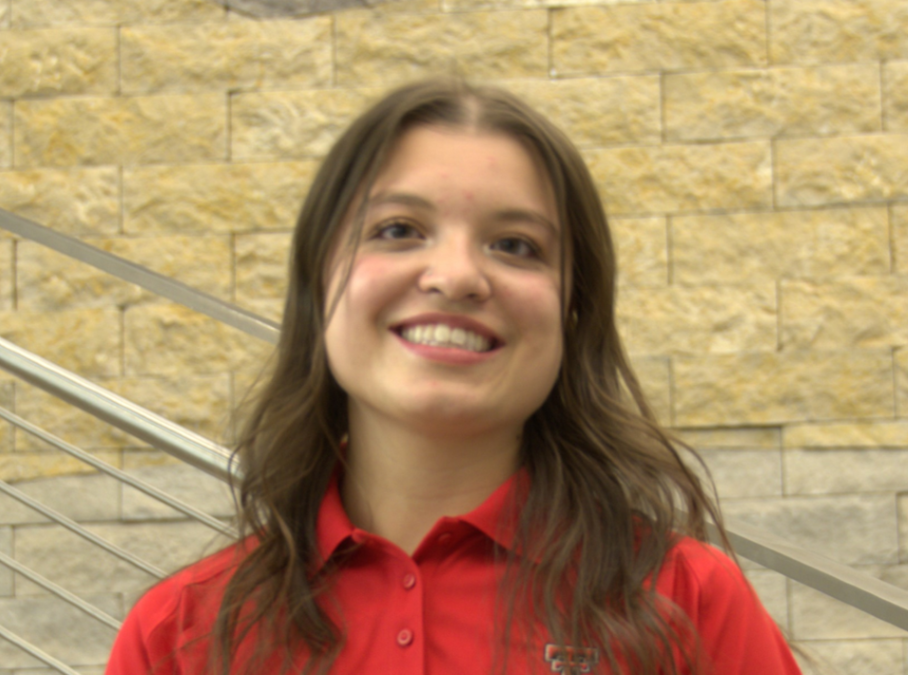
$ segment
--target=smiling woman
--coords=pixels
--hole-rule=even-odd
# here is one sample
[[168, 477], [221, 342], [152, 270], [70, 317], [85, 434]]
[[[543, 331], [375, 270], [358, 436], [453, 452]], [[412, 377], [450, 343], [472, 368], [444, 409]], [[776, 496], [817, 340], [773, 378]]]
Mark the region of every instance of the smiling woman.
[[656, 424], [624, 355], [614, 321], [615, 263], [605, 217], [589, 173], [572, 144], [545, 119], [503, 90], [430, 80], [394, 91], [355, 121], [329, 153], [304, 204], [294, 239], [290, 287], [275, 367], [237, 448], [245, 477], [240, 488], [244, 540], [155, 586], [133, 609], [114, 648], [107, 675], [293, 672], [454, 674], [556, 672], [631, 675], [792, 675], [799, 672], [786, 645], [732, 559], [703, 543], [707, 519], [722, 521], [700, 482], [680, 458], [677, 444]]

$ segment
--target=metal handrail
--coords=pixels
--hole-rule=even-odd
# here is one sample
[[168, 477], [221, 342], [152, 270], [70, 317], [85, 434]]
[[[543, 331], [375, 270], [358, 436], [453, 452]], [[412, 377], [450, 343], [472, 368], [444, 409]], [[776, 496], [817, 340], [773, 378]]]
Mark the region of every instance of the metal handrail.
[[0, 209], [0, 227], [18, 236], [31, 240], [159, 295], [272, 344], [277, 344], [280, 328], [278, 324], [237, 306], [197, 290], [187, 285], [127, 260], [87, 244], [77, 239], [38, 224], [4, 210]]
[[222, 480], [228, 480], [232, 473], [238, 477], [238, 471], [227, 449], [158, 415], [0, 337], [0, 367], [22, 379], [144, 441]]
[[[834, 598], [904, 630], [908, 630], [908, 591], [885, 582], [853, 568], [773, 536], [759, 529], [734, 521], [725, 528], [734, 551], [741, 556]], [[710, 525], [710, 537], [716, 543], [721, 543], [715, 526]]]
[[56, 670], [64, 675], [80, 675], [79, 673], [68, 666], [17, 635], [0, 624], [0, 636], [47, 665]]
[[119, 630], [122, 623], [102, 610], [88, 603], [77, 596], [20, 563], [10, 556], [0, 552], [0, 563], [10, 568], [65, 601], [115, 630]]
[[[745, 525], [735, 524], [727, 528], [729, 539], [740, 555], [903, 629], [908, 630], [908, 592]], [[129, 281], [271, 343], [277, 343], [278, 326], [239, 308], [67, 236], [0, 210], [0, 227]], [[14, 348], [19, 354], [14, 359], [3, 354], [6, 345], [14, 346], [0, 338], [0, 366], [11, 370], [30, 382], [119, 427], [225, 480], [237, 469], [228, 462], [224, 466], [204, 453], [188, 452], [178, 444], [171, 446], [171, 440], [154, 442], [156, 430], [142, 425], [133, 432], [131, 423], [119, 420], [116, 416], [138, 406], [107, 392], [107, 396], [118, 399], [123, 405], [112, 405], [109, 399], [98, 393], [99, 387], [41, 359], [48, 368], [40, 369], [53, 381], [46, 384], [24, 356], [25, 350]], [[93, 402], [87, 404], [79, 398], [83, 390]], [[163, 420], [168, 430], [178, 426]]]
[[79, 536], [148, 574], [160, 580], [167, 576], [165, 572], [99, 536], [92, 533], [68, 517], [32, 498], [4, 481], [0, 480], [0, 491], [57, 523]]
[[236, 529], [223, 524], [206, 513], [173, 497], [157, 488], [126, 473], [51, 434], [3, 408], [0, 408], [0, 417], [30, 434], [84, 462], [98, 470], [140, 491], [164, 504], [233, 539], [238, 535]]

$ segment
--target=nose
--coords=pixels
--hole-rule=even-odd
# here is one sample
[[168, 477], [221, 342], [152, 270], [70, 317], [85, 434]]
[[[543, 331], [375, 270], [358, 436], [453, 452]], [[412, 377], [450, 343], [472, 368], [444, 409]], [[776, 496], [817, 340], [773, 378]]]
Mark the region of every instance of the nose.
[[474, 301], [483, 301], [491, 295], [491, 285], [486, 273], [483, 254], [467, 236], [450, 236], [441, 240], [429, 250], [425, 268], [421, 273], [418, 283], [420, 290], [429, 293], [439, 293], [453, 301], [469, 300]]

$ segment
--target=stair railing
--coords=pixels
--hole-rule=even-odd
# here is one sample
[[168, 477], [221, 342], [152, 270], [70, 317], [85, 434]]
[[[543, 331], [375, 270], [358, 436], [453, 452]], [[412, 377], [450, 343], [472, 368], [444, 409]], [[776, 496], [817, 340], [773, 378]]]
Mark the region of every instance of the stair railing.
[[[237, 476], [237, 469], [224, 448], [7, 341], [0, 339], [0, 367], [81, 409], [223, 481]], [[732, 545], [741, 556], [898, 627], [908, 631], [908, 592], [762, 531], [740, 523], [729, 523], [727, 529]], [[80, 241], [0, 209], [0, 228], [48, 247], [272, 344], [277, 342], [280, 326], [255, 314]], [[0, 409], [0, 417], [42, 440], [224, 534], [233, 535], [233, 529], [38, 428], [10, 412]], [[119, 625], [117, 621], [97, 608], [86, 607], [84, 601], [0, 553], [0, 563], [10, 567], [109, 626]], [[42, 513], [47, 517], [91, 540], [95, 535], [1, 481], [0, 490]], [[73, 670], [0, 625], [0, 635], [65, 675], [77, 675]], [[108, 542], [93, 542], [160, 579], [165, 574]]]

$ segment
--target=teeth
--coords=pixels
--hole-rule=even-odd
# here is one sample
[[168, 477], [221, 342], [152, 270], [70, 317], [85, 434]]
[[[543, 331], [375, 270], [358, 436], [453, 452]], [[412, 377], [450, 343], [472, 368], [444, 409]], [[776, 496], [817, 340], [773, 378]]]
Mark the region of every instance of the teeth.
[[452, 328], [443, 324], [435, 325], [413, 326], [407, 328], [402, 331], [402, 337], [409, 342], [416, 344], [422, 344], [432, 346], [460, 348], [475, 352], [487, 352], [491, 347], [490, 341], [486, 338], [463, 328]]

